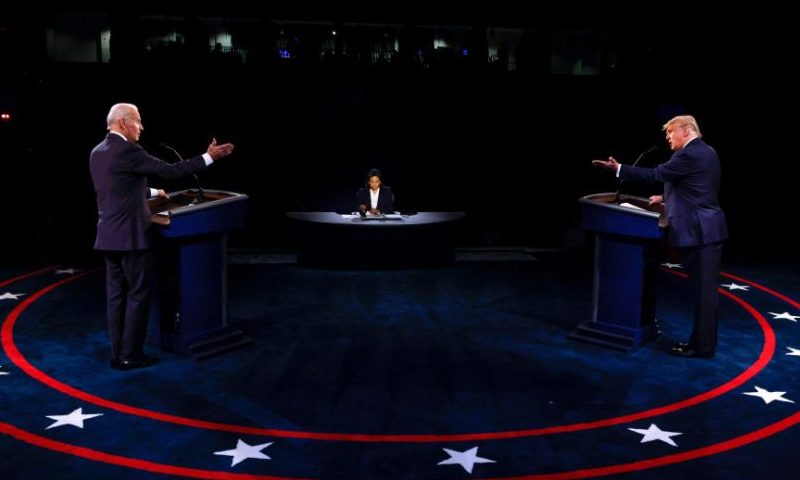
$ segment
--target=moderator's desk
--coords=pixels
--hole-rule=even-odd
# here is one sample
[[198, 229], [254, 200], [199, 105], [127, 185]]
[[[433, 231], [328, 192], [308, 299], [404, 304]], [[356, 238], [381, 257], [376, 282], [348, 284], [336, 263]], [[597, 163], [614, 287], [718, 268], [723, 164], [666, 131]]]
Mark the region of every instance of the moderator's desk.
[[333, 212], [287, 212], [287, 216], [294, 221], [299, 263], [303, 265], [330, 267], [409, 267], [443, 265], [454, 262], [458, 221], [466, 215], [462, 212], [422, 212], [412, 215], [402, 215], [400, 219], [378, 219], [362, 220], [359, 216], [344, 215]]

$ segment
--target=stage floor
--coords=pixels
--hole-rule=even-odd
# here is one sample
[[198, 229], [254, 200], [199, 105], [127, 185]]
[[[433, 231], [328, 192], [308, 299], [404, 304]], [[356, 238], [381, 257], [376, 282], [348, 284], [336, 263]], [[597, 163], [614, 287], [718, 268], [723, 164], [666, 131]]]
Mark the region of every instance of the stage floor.
[[102, 272], [90, 265], [28, 266], [0, 268], [0, 315], [3, 349], [0, 353], [0, 477], [17, 479], [152, 478], [154, 473], [193, 478], [297, 478], [342, 479], [581, 478], [616, 475], [620, 478], [769, 478], [793, 475], [800, 466], [790, 447], [799, 441], [800, 381], [800, 270], [796, 265], [739, 261], [723, 265], [718, 351], [715, 360], [677, 358], [666, 353], [673, 342], [687, 339], [690, 327], [689, 286], [679, 267], [661, 269], [658, 279], [658, 318], [662, 334], [657, 340], [631, 352], [619, 352], [566, 339], [571, 329], [591, 317], [591, 257], [573, 252], [541, 252], [527, 256], [466, 254], [451, 267], [411, 270], [317, 270], [286, 262], [259, 263], [257, 255], [229, 267], [230, 322], [254, 340], [250, 346], [198, 362], [152, 349], [162, 360], [148, 369], [120, 372], [108, 368]]

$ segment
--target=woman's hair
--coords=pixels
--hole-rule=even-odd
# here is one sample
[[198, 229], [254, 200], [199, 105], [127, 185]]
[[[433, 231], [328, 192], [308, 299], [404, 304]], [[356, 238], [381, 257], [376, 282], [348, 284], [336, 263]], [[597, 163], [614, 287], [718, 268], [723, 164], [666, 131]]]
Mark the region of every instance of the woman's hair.
[[383, 184], [382, 177], [380, 170], [376, 168], [373, 168], [368, 171], [366, 178], [365, 184], [368, 189], [369, 187], [369, 181], [371, 177], [376, 176], [378, 177], [381, 186]]

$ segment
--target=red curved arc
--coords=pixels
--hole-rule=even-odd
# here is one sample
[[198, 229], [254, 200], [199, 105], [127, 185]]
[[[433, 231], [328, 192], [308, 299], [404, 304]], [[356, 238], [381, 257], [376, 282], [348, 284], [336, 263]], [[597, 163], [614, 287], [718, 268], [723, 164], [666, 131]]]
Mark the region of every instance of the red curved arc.
[[[764, 292], [776, 297], [798, 309], [800, 309], [800, 302], [797, 301], [783, 294], [758, 283], [727, 272], [720, 272], [720, 275], [730, 279], [738, 281], [752, 286]], [[661, 270], [684, 278], [689, 277], [686, 273], [675, 271], [674, 270], [662, 267]]]
[[285, 477], [258, 475], [199, 469], [165, 464], [122, 456], [108, 453], [84, 447], [73, 445], [58, 441], [20, 429], [4, 422], [0, 422], [0, 432], [30, 444], [53, 451], [100, 462], [156, 473], [203, 479], [224, 480], [243, 480], [248, 479], [271, 480], [311, 480], [297, 477]]
[[[510, 477], [497, 477], [493, 480], [559, 480], [588, 478], [633, 472], [682, 462], [728, 451], [761, 440], [800, 423], [800, 411], [777, 422], [737, 437], [711, 445], [671, 455], [622, 464], [556, 473], [527, 475]], [[163, 464], [120, 456], [56, 441], [25, 431], [6, 423], [0, 422], [0, 432], [34, 445], [51, 450], [97, 461], [153, 472], [196, 478], [235, 480], [248, 478], [271, 480], [298, 480], [287, 477], [264, 476], [195, 469]], [[41, 290], [14, 309], [2, 326], [2, 344], [8, 353], [11, 347], [19, 360], [32, 371], [27, 370], [15, 361], [27, 373], [35, 372], [56, 383], [83, 395], [92, 396], [56, 381], [29, 364], [16, 348], [13, 342], [13, 326], [21, 312], [36, 299], [55, 288], [77, 278], [77, 276], [66, 279]], [[774, 353], [775, 343], [774, 333], [764, 318], [751, 306], [739, 298], [725, 291], [721, 292], [737, 302], [755, 316], [765, 334], [765, 343], [758, 361], [733, 380], [705, 394], [678, 403], [684, 403], [701, 397], [726, 386], [737, 380], [746, 381], [748, 372], [757, 373], [763, 366], [756, 368], [764, 360], [768, 361]], [[617, 418], [633, 419], [631, 415]], [[772, 292], [764, 286], [763, 291]], [[109, 401], [96, 397], [105, 402]]]
[[[743, 435], [722, 442], [676, 454], [622, 464], [549, 474], [537, 474], [508, 477], [496, 477], [490, 480], [561, 480], [591, 478], [638, 471], [696, 459], [735, 449], [766, 438], [800, 423], [800, 411], [779, 421]], [[0, 432], [30, 444], [51, 450], [91, 460], [153, 472], [194, 478], [232, 480], [249, 479], [274, 480], [301, 480], [296, 477], [278, 477], [205, 470], [176, 466], [120, 456], [56, 441], [18, 428], [0, 421]]]
[[485, 480], [563, 480], [593, 478], [603, 476], [634, 472], [683, 462], [713, 455], [732, 450], [769, 437], [777, 433], [792, 427], [800, 423], [800, 411], [774, 423], [740, 436], [707, 446], [675, 454], [622, 464], [556, 473], [546, 474], [536, 474], [519, 476], [490, 478]]
[[0, 287], [5, 287], [5, 286], [22, 280], [45, 272], [53, 269], [56, 267], [48, 267], [23, 274], [4, 281], [0, 281]]
[[800, 303], [778, 292], [760, 284], [729, 273], [724, 272], [720, 273], [725, 277], [745, 283], [776, 297], [791, 305], [796, 309], [800, 310]]
[[742, 385], [765, 367], [775, 353], [775, 335], [770, 325], [758, 311], [742, 299], [722, 289], [722, 293], [741, 305], [757, 320], [764, 334], [765, 341], [758, 359], [743, 372], [731, 380], [711, 390], [678, 402], [636, 413], [594, 421], [559, 426], [507, 431], [452, 434], [371, 434], [300, 431], [236, 425], [184, 417], [131, 406], [103, 398], [72, 387], [46, 374], [29, 363], [16, 346], [13, 339], [13, 329], [20, 314], [32, 303], [55, 288], [86, 275], [92, 272], [85, 272], [57, 282], [38, 291], [16, 306], [7, 316], [0, 332], [3, 347], [14, 364], [30, 376], [56, 390], [83, 401], [128, 414], [170, 423], [204, 429], [285, 438], [372, 443], [421, 443], [511, 439], [573, 432], [616, 425], [674, 412], [712, 399]]

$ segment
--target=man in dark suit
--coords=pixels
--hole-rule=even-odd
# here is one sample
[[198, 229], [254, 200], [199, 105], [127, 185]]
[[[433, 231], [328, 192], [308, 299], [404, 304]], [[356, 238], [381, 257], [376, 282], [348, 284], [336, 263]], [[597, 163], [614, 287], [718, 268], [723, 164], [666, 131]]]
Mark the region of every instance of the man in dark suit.
[[358, 211], [362, 214], [370, 213], [374, 215], [379, 215], [383, 213], [392, 213], [394, 210], [394, 196], [390, 187], [383, 185], [381, 172], [377, 169], [373, 168], [368, 172], [366, 185], [358, 190], [356, 194], [358, 205]]
[[674, 152], [668, 161], [654, 168], [640, 168], [619, 164], [612, 156], [607, 160], [593, 160], [594, 165], [616, 171], [619, 178], [626, 181], [659, 182], [664, 183], [664, 194], [650, 197], [651, 204], [664, 202], [668, 226], [668, 238], [671, 245], [679, 249], [683, 253], [691, 282], [694, 300], [693, 318], [695, 323], [688, 342], [677, 342], [670, 351], [678, 356], [712, 358], [716, 349], [719, 275], [721, 261], [722, 243], [728, 236], [726, 219], [718, 199], [721, 172], [719, 159], [716, 151], [702, 140], [698, 124], [693, 116], [685, 115], [672, 118], [663, 126], [669, 146]]
[[96, 193], [98, 212], [97, 234], [94, 248], [104, 253], [106, 269], [107, 320], [111, 344], [111, 368], [125, 370], [153, 365], [158, 359], [143, 354], [151, 296], [150, 285], [153, 273], [150, 232], [150, 213], [145, 199], [155, 196], [166, 196], [165, 191], [147, 188], [147, 175], [153, 175], [165, 178], [180, 178], [203, 170], [215, 160], [232, 153], [233, 144], [218, 145], [215, 138], [203, 155], [173, 164], [167, 163], [147, 153], [137, 142], [143, 129], [141, 117], [136, 105], [122, 103], [112, 106], [107, 117], [108, 135], [90, 153], [90, 172]]

